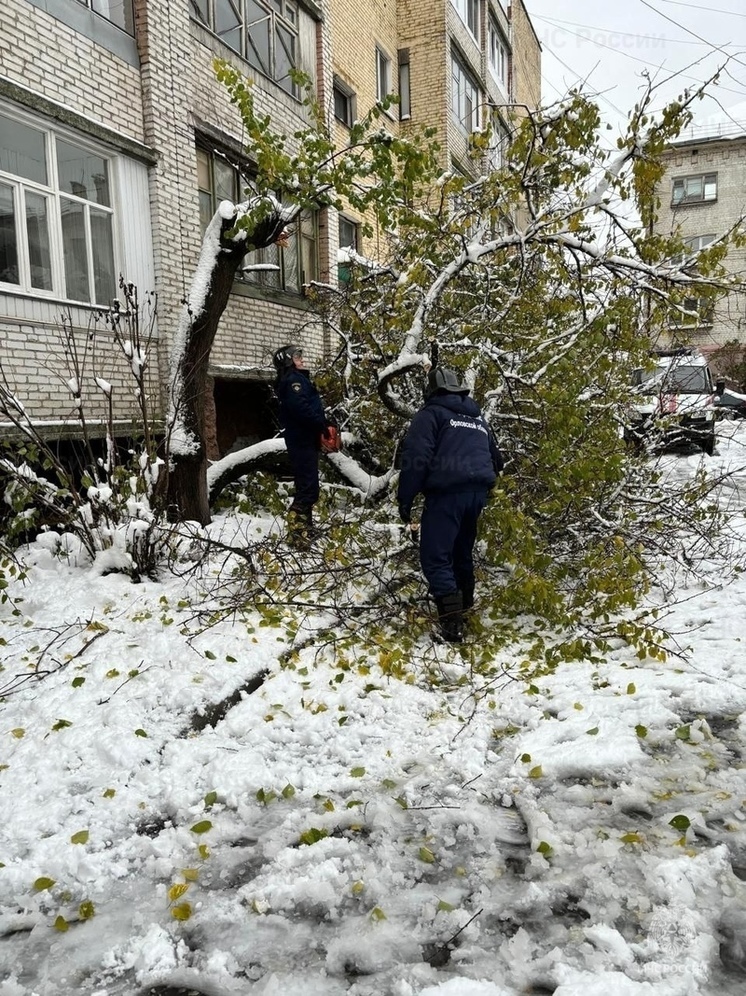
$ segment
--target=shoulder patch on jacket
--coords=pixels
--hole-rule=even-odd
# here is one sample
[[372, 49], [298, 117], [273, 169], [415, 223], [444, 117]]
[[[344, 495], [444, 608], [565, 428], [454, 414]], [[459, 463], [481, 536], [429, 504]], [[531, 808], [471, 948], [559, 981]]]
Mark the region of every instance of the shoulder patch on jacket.
[[294, 382], [291, 386], [293, 391], [298, 392], [300, 392], [302, 388], [300, 383]]

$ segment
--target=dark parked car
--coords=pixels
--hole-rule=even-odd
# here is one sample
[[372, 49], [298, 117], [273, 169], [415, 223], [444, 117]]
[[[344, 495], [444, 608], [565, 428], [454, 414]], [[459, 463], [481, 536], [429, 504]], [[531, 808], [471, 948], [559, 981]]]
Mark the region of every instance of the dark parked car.
[[722, 418], [746, 418], [746, 395], [737, 392], [725, 387], [722, 382], [718, 382], [714, 404], [715, 410], [717, 415]]

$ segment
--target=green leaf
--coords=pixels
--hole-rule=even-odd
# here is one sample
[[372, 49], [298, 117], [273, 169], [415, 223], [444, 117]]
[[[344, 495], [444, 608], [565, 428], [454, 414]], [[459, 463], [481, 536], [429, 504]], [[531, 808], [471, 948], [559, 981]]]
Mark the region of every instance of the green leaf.
[[590, 729], [586, 731], [586, 734], [592, 736], [596, 736], [599, 732], [599, 727], [597, 726], [595, 727]]
[[212, 828], [213, 824], [208, 820], [204, 820], [198, 822], [190, 828], [192, 833], [199, 834], [203, 834], [207, 832]]
[[212, 652], [209, 650], [204, 651], [204, 655], [207, 659], [212, 660], [216, 660], [216, 655]]
[[137, 728], [134, 732], [136, 736], [143, 738], [147, 738], [148, 736], [147, 732], [142, 729]]
[[374, 907], [370, 914], [370, 918], [375, 921], [382, 921], [387, 919], [386, 915], [380, 907]]
[[639, 723], [635, 728], [636, 735], [642, 739], [647, 737], [648, 731], [647, 727]]
[[48, 891], [56, 884], [54, 879], [46, 877], [38, 877], [33, 884], [34, 891]]
[[78, 676], [73, 679], [71, 683], [73, 688], [77, 688], [82, 686], [85, 682], [86, 678], [82, 676]]
[[288, 783], [283, 789], [281, 794], [283, 798], [287, 800], [291, 798], [296, 794], [296, 790], [292, 784]]
[[204, 798], [204, 802], [205, 808], [211, 808], [217, 801], [217, 792], [211, 791], [206, 794]]
[[301, 833], [299, 840], [301, 844], [307, 845], [311, 845], [329, 836], [326, 829], [313, 827]]
[[439, 900], [436, 908], [436, 912], [450, 912], [456, 909], [455, 906], [443, 900]]
[[17, 739], [22, 739], [25, 735], [25, 729], [21, 728], [15, 728], [10, 731], [12, 736]]
[[68, 721], [64, 719], [58, 719], [56, 723], [52, 726], [52, 730], [57, 731], [73, 725], [71, 721]]
[[528, 773], [528, 777], [532, 779], [540, 779], [543, 775], [543, 770], [541, 765], [537, 765], [530, 769]]
[[92, 901], [86, 900], [81, 902], [78, 909], [78, 913], [79, 919], [84, 921], [92, 918], [95, 914], [95, 907]]
[[549, 843], [545, 841], [541, 841], [538, 845], [536, 849], [537, 851], [546, 857], [549, 857], [553, 853], [553, 849]]
[[226, 662], [231, 663], [235, 663], [238, 661], [234, 657], [230, 655], [226, 655]]
[[675, 730], [675, 737], [682, 740], [687, 741], [690, 739], [690, 725], [688, 724], [680, 727]]
[[636, 693], [636, 687], [634, 683], [629, 683], [627, 687], [626, 691], [628, 695], [632, 695]]
[[72, 844], [84, 844], [88, 842], [89, 836], [89, 830], [83, 830], [78, 832], [77, 832], [71, 836], [70, 840]]
[[670, 825], [679, 832], [685, 832], [691, 827], [691, 823], [688, 817], [682, 814], [680, 814], [673, 817], [669, 822]]
[[66, 919], [62, 915], [58, 915], [54, 923], [54, 928], [58, 931], [65, 932], [69, 929], [69, 925]]
[[112, 788], [107, 788], [102, 794], [103, 798], [114, 798], [116, 794], [116, 790]]
[[359, 778], [363, 777], [366, 773], [365, 767], [355, 767], [350, 770], [350, 775], [355, 778]]
[[192, 908], [190, 903], [184, 901], [184, 903], [171, 907], [171, 916], [178, 921], [186, 921], [192, 916]]
[[418, 855], [419, 859], [424, 862], [430, 864], [435, 863], [435, 856], [431, 850], [425, 846], [421, 846], [419, 850]]
[[522, 754], [520, 759], [522, 763], [529, 763], [532, 759], [530, 754], [526, 753]]

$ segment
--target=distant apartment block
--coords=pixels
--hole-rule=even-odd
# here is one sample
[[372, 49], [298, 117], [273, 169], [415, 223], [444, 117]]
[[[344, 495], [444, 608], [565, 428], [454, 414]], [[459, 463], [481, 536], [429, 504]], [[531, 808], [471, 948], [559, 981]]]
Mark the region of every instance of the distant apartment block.
[[[709, 245], [736, 226], [746, 213], [746, 133], [730, 137], [716, 136], [687, 139], [673, 144], [665, 154], [666, 173], [659, 187], [660, 208], [657, 230], [664, 234], [679, 233], [692, 253]], [[746, 300], [743, 294], [732, 293], [713, 303], [693, 296], [685, 303], [692, 316], [672, 316], [669, 332], [671, 340], [696, 345], [705, 355], [710, 354], [727, 342], [736, 340], [746, 348]], [[746, 250], [730, 249], [726, 264], [728, 271], [742, 280], [746, 277]]]

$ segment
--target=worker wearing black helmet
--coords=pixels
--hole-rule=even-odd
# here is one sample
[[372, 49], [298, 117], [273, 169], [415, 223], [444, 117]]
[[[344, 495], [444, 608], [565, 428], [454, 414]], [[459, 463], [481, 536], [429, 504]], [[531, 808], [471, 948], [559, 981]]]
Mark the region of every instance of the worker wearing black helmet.
[[476, 538], [478, 518], [486, 504], [488, 495], [503, 467], [503, 459], [488, 425], [475, 401], [469, 397], [469, 388], [452, 369], [439, 366], [429, 371], [425, 404], [412, 420], [403, 444], [398, 492], [399, 511], [403, 522], [410, 523], [413, 500], [421, 492], [425, 498], [420, 530], [420, 558], [422, 570], [436, 603], [443, 639], [459, 643], [463, 637], [463, 611], [474, 606], [474, 585], [473, 548]]
[[330, 430], [321, 398], [304, 363], [302, 346], [288, 343], [274, 352], [273, 361], [277, 374], [275, 388], [280, 404], [280, 415], [284, 428], [284, 436], [294, 478], [294, 499], [288, 511], [289, 537], [299, 545], [309, 545], [313, 533], [312, 510], [319, 497], [319, 456], [321, 441]]

